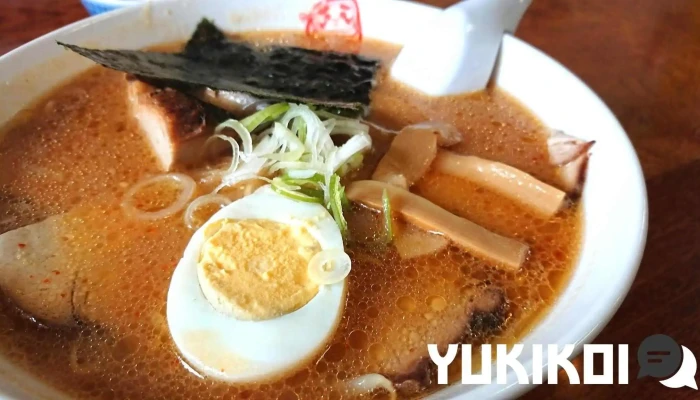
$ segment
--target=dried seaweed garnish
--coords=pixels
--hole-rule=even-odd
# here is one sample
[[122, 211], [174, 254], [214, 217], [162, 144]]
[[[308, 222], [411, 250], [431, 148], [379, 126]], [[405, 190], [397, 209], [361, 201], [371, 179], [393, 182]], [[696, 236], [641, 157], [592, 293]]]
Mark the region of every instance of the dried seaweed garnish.
[[166, 53], [126, 50], [96, 50], [59, 42], [63, 46], [105, 67], [125, 72], [149, 81], [177, 87], [206, 87], [218, 90], [247, 92], [264, 99], [291, 101], [333, 108], [367, 111], [370, 101], [370, 93], [375, 83], [375, 77], [379, 65], [378, 61], [355, 55], [333, 52], [324, 52], [293, 47], [274, 46], [258, 48], [243, 42], [232, 41], [212, 23], [206, 19], [201, 21], [182, 53]]

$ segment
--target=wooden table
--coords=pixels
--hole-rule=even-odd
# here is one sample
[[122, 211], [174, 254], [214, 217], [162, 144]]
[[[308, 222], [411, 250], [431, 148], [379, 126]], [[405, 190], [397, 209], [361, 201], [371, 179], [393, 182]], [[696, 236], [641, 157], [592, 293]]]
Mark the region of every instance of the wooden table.
[[[632, 139], [642, 163], [648, 188], [650, 215], [648, 244], [638, 276], [626, 300], [611, 322], [595, 341], [599, 343], [630, 343], [630, 384], [625, 386], [543, 385], [527, 395], [528, 399], [611, 398], [660, 399], [698, 397], [698, 392], [687, 388], [671, 390], [651, 379], [637, 381], [636, 348], [646, 336], [657, 333], [668, 334], [700, 356], [700, 335], [696, 330], [700, 319], [700, 0], [535, 0], [520, 26], [518, 35], [557, 59], [588, 83], [613, 110]], [[0, 55], [51, 30], [87, 16], [77, 0], [0, 0]], [[451, 0], [432, 0], [434, 4], [444, 6], [455, 2]]]

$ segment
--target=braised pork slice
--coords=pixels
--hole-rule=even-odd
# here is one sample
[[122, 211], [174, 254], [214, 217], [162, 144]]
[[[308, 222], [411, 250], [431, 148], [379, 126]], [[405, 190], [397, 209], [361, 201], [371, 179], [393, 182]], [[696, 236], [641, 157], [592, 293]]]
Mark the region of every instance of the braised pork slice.
[[158, 88], [128, 76], [127, 80], [128, 90], [128, 96], [131, 112], [138, 121], [159, 162], [161, 168], [166, 171], [172, 169], [175, 164], [182, 163], [186, 164], [196, 162], [203, 154], [203, 145], [212, 132], [207, 132], [205, 108], [200, 101], [180, 92], [170, 88]]
[[552, 130], [547, 140], [550, 164], [559, 168], [558, 173], [561, 183], [561, 188], [571, 196], [576, 197], [580, 195], [586, 178], [588, 163], [590, 156], [589, 152], [595, 143], [595, 141], [586, 141], [579, 139], [557, 130]]
[[[130, 250], [129, 244], [135, 238], [124, 233], [119, 222], [122, 212], [118, 209], [105, 214], [103, 208], [87, 206], [74, 208], [68, 212], [46, 218], [42, 221], [0, 234], [0, 291], [28, 316], [48, 325], [73, 326], [78, 322], [89, 322], [105, 326], [113, 323], [115, 314], [133, 306], [123, 294], [127, 273], [145, 273], [136, 263], [120, 265], [115, 261], [115, 257], [121, 257]], [[139, 316], [133, 315], [133, 321], [137, 324]], [[97, 231], [101, 231], [100, 235], [93, 235]]]
[[0, 289], [23, 310], [32, 316], [44, 322], [62, 325], [71, 325], [74, 321], [72, 298], [73, 297], [76, 271], [74, 265], [60, 256], [68, 253], [62, 227], [64, 215], [50, 217], [41, 222], [25, 226], [0, 235]]
[[37, 210], [33, 201], [27, 197], [17, 196], [0, 190], [0, 215], [3, 215], [0, 219], [0, 234], [4, 233], [22, 226], [39, 222], [45, 219], [49, 216], [47, 213]]
[[[442, 323], [428, 323], [419, 332], [415, 332], [416, 328], [409, 325], [392, 329], [391, 333], [382, 338], [385, 357], [378, 362], [381, 374], [391, 379], [398, 391], [407, 394], [415, 393], [429, 386], [434, 378], [436, 370], [428, 355], [427, 344], [437, 344], [440, 354], [445, 354], [449, 344], [460, 344], [475, 338], [483, 338], [497, 331], [505, 321], [505, 298], [502, 290], [494, 288], [480, 288], [464, 295], [465, 305], [461, 307], [448, 307], [441, 316]], [[402, 320], [393, 320], [391, 324], [403, 324]]]

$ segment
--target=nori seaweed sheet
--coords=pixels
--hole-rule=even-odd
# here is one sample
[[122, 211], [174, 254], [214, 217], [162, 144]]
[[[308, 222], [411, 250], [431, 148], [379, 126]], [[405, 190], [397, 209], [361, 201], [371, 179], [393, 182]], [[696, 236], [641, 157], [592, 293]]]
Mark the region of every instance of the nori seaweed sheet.
[[294, 47], [273, 46], [258, 48], [243, 42], [232, 41], [210, 21], [203, 19], [181, 53], [167, 53], [127, 50], [96, 50], [59, 42], [63, 46], [103, 66], [131, 74], [148, 81], [176, 87], [207, 87], [220, 90], [247, 92], [263, 99], [281, 100], [311, 104], [334, 108], [351, 109], [366, 112], [370, 102], [370, 93], [374, 85], [379, 61], [351, 54], [317, 51]]

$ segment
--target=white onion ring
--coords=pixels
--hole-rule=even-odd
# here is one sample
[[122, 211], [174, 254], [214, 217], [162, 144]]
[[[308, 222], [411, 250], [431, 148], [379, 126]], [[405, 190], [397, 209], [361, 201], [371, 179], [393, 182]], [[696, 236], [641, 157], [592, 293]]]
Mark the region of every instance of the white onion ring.
[[[194, 193], [196, 188], [196, 182], [188, 175], [177, 173], [167, 173], [169, 174], [158, 175], [142, 180], [130, 188], [126, 193], [121, 205], [125, 212], [129, 215], [138, 219], [151, 221], [168, 217], [173, 215], [182, 210]], [[155, 212], [144, 211], [137, 208], [132, 204], [132, 199], [138, 191], [149, 185], [168, 181], [173, 181], [181, 186], [181, 190], [180, 194], [174, 202], [168, 206]]]
[[369, 394], [378, 389], [385, 389], [389, 394], [391, 400], [397, 399], [397, 394], [392, 382], [381, 374], [372, 373], [360, 376], [344, 383], [344, 386], [348, 393], [353, 396], [357, 396]]
[[309, 278], [320, 285], [327, 285], [336, 283], [341, 281], [347, 277], [351, 269], [351, 261], [349, 256], [341, 249], [326, 249], [314, 255], [309, 262], [308, 271]]
[[190, 203], [185, 211], [184, 216], [185, 225], [190, 229], [194, 229], [195, 225], [193, 220], [194, 218], [193, 213], [200, 207], [207, 204], [213, 203], [225, 206], [231, 203], [231, 200], [226, 197], [222, 195], [216, 194], [210, 194], [201, 196], [196, 199]]
[[212, 170], [199, 171], [195, 172], [193, 177], [199, 185], [212, 185], [217, 184], [221, 181], [222, 177], [225, 172], [224, 170], [216, 169], [210, 169]]

